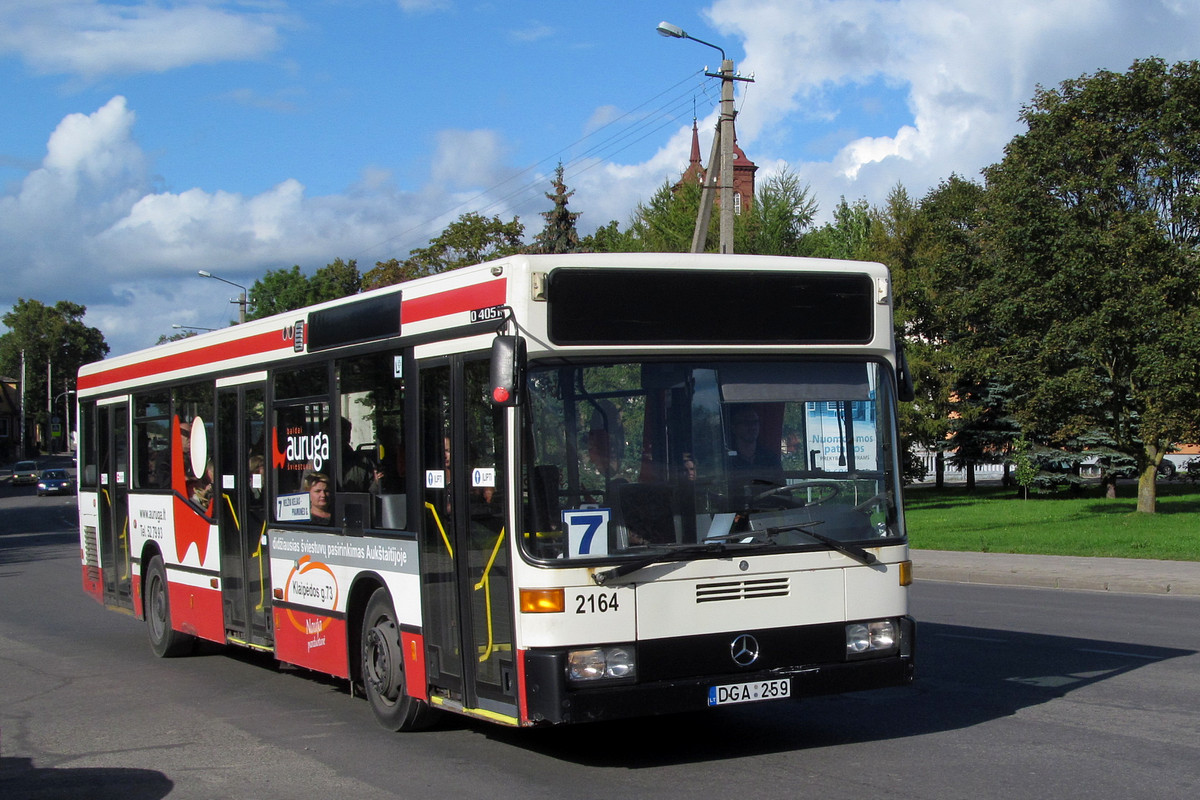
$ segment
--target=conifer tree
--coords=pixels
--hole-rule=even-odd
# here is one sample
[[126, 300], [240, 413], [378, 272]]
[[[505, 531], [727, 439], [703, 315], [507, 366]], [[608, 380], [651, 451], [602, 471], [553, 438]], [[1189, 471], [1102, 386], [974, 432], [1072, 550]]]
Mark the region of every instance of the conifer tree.
[[554, 208], [550, 211], [541, 213], [546, 221], [544, 229], [536, 236], [531, 251], [535, 253], [543, 253], [556, 254], [578, 252], [580, 243], [575, 223], [580, 213], [567, 211], [568, 201], [575, 191], [568, 191], [563, 180], [563, 166], [560, 161], [555, 171], [555, 178], [551, 183], [555, 190], [553, 194], [546, 193], [546, 197], [554, 202]]

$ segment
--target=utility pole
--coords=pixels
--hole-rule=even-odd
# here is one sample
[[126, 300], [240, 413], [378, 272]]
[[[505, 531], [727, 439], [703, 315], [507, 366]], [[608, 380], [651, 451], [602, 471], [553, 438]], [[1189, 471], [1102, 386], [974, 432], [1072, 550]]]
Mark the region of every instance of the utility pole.
[[21, 349], [20, 404], [20, 426], [19, 449], [19, 458], [24, 458], [26, 455], [26, 412], [25, 405], [26, 373], [25, 350]]
[[734, 251], [733, 149], [734, 141], [734, 89], [733, 82], [737, 79], [734, 73], [734, 64], [732, 60], [723, 59], [721, 69], [718, 75], [722, 81], [719, 125], [721, 146], [721, 157], [720, 172], [721, 176], [719, 253], [731, 255]]
[[47, 413], [46, 426], [44, 432], [47, 452], [53, 453], [52, 420], [53, 414], [52, 401], [53, 403], [52, 380], [52, 359], [47, 359]]
[[726, 58], [723, 48], [690, 35], [677, 26], [664, 21], [655, 28], [660, 35], [672, 38], [690, 39], [720, 51], [722, 60], [719, 73], [705, 72], [707, 76], [720, 78], [722, 82], [719, 120], [702, 191], [701, 202], [694, 231], [691, 252], [696, 253], [703, 252], [713, 204], [714, 188], [719, 174], [720, 196], [719, 253], [731, 255], [734, 251], [733, 151], [734, 141], [734, 80], [752, 82], [754, 77], [743, 77], [736, 74], [733, 60]]

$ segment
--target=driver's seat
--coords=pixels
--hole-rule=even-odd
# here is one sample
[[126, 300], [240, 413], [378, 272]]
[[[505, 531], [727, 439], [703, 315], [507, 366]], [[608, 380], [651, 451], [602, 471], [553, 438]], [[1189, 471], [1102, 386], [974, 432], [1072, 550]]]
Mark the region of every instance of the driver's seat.
[[676, 543], [681, 540], [681, 530], [675, 513], [673, 488], [667, 485], [638, 483], [613, 484], [615, 496], [613, 504], [618, 546], [625, 547], [631, 544], [663, 544]]

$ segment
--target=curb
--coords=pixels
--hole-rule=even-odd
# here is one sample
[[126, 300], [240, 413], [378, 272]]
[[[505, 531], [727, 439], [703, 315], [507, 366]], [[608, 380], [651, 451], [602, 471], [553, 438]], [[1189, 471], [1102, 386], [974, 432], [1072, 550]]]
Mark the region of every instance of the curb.
[[916, 581], [948, 582], [1003, 586], [1095, 591], [1130, 594], [1200, 597], [1200, 562], [1009, 554], [969, 553], [913, 550], [911, 554], [914, 565], [914, 577]]

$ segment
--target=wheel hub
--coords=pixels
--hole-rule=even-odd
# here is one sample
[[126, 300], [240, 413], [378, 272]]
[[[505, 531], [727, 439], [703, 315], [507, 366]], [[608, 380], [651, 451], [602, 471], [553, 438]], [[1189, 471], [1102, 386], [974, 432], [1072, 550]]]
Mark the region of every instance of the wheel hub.
[[396, 645], [384, 629], [376, 625], [367, 632], [364, 648], [364, 678], [376, 693], [388, 699], [394, 700], [398, 694], [398, 679], [401, 672], [399, 668], [400, 662]]

